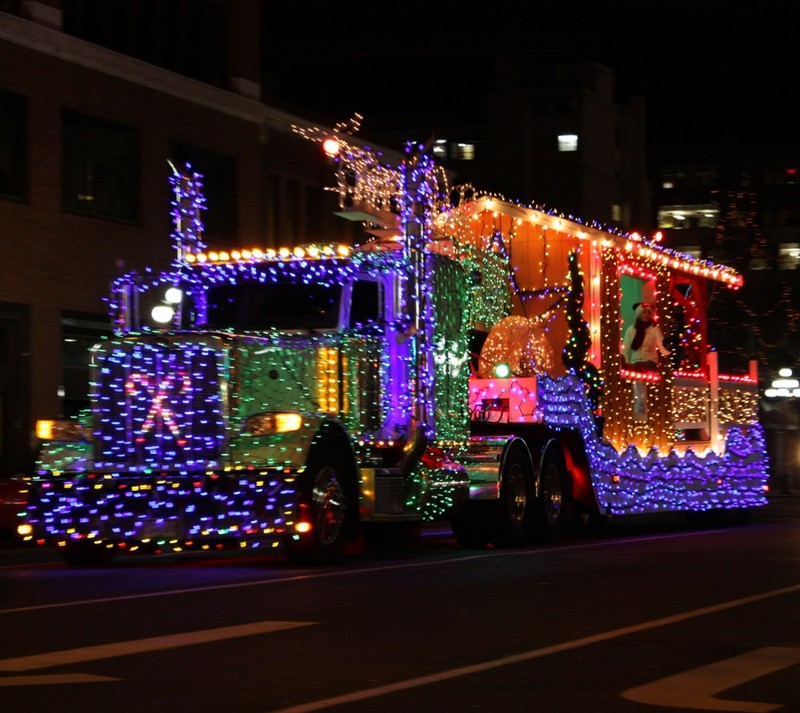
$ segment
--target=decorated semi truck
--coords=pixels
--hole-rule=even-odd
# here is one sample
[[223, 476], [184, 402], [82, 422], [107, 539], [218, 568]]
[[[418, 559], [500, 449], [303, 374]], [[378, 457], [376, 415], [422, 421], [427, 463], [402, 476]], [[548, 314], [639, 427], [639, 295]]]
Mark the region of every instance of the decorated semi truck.
[[[42, 444], [22, 534], [30, 540], [54, 544], [67, 563], [104, 564], [120, 551], [178, 551], [193, 547], [282, 547], [289, 557], [302, 561], [331, 561], [349, 541], [388, 527], [414, 528], [427, 521], [449, 521], [460, 545], [506, 547], [551, 540], [568, 524], [636, 513], [676, 511], [744, 519], [752, 508], [766, 504], [768, 472], [763, 432], [759, 424], [756, 367], [737, 375], [721, 374], [707, 337], [709, 286], [737, 290], [743, 279], [732, 269], [671, 250], [652, 240], [449, 183], [443, 169], [415, 144], [395, 166], [341, 132], [326, 149], [334, 162], [340, 215], [364, 225], [363, 239], [357, 245], [307, 245], [279, 249], [208, 250], [203, 238], [201, 177], [188, 166], [172, 175], [175, 260], [165, 273], [127, 274], [113, 282], [109, 303], [114, 334], [92, 349], [91, 410], [76, 421], [41, 421], [36, 428]], [[654, 305], [670, 354], [647, 371], [627, 362], [622, 339], [642, 302]], [[321, 144], [330, 137], [320, 129], [296, 129], [297, 133]]]

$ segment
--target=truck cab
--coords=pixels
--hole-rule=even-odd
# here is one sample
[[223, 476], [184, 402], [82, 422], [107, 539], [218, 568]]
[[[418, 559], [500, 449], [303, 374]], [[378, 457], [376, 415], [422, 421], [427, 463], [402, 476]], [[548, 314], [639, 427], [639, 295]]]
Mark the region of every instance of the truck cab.
[[63, 429], [43, 448], [35, 480], [40, 483], [27, 519], [38, 535], [54, 539], [73, 562], [122, 548], [135, 549], [146, 543], [161, 550], [204, 541], [242, 540], [249, 544], [280, 543], [299, 558], [332, 556], [357, 534], [358, 523], [430, 520], [467, 495], [464, 471], [450, 456], [466, 442], [468, 430], [465, 351], [466, 278], [460, 265], [445, 256], [429, 256], [429, 308], [425, 314], [408, 309], [409, 266], [406, 254], [392, 243], [362, 251], [333, 246], [297, 248], [290, 252], [194, 253], [173, 271], [146, 281], [135, 275], [118, 280], [111, 290], [115, 336], [97, 345], [92, 354], [92, 412], [84, 429]]

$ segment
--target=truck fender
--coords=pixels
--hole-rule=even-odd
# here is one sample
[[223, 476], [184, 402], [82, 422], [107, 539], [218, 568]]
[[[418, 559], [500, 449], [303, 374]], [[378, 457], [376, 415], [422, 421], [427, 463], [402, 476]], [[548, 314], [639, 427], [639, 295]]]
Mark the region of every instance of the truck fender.
[[357, 477], [358, 471], [356, 455], [352, 441], [343, 424], [336, 419], [319, 419], [314, 435], [309, 441], [304, 457], [304, 463], [307, 461], [314, 448], [324, 441], [331, 443], [340, 449], [347, 463], [348, 467], [352, 468], [353, 475]]
[[327, 563], [337, 558], [347, 542], [354, 540], [358, 534], [359, 494], [358, 471], [350, 439], [340, 423], [325, 419], [312, 439], [305, 463], [297, 477], [297, 514], [292, 529], [284, 534], [283, 541], [287, 554], [295, 561], [307, 563]]
[[505, 463], [512, 446], [522, 448], [531, 460], [531, 468], [535, 466], [527, 443], [524, 439], [512, 434], [476, 439], [471, 442], [469, 449], [464, 459], [465, 466], [470, 485], [469, 500], [497, 500], [499, 496], [500, 484]]

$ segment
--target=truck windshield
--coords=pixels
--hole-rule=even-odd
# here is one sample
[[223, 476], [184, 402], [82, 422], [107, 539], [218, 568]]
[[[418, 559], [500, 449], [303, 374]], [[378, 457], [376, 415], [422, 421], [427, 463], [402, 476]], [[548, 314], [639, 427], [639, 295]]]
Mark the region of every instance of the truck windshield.
[[333, 285], [282, 283], [247, 283], [209, 288], [207, 301], [206, 328], [217, 329], [252, 330], [277, 329], [330, 329], [338, 326], [341, 286]]

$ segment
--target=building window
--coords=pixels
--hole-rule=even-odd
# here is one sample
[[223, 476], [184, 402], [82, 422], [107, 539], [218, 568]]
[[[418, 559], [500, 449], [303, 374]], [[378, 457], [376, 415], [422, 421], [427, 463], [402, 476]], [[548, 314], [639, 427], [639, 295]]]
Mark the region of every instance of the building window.
[[67, 34], [219, 87], [224, 87], [228, 76], [228, 61], [230, 38], [228, 32], [229, 3], [224, 0], [172, 0], [168, 2], [133, 2], [129, 0], [62, 0], [58, 3], [63, 12], [63, 31]]
[[[719, 180], [718, 172], [714, 170], [698, 170], [694, 175], [690, 185], [696, 186], [707, 187], [713, 187], [718, 184]], [[743, 183], [742, 185], [748, 185]]]
[[470, 161], [475, 159], [475, 144], [466, 142], [458, 142], [452, 145], [453, 151], [453, 158], [460, 160], [468, 160]]
[[558, 152], [574, 152], [578, 150], [578, 134], [560, 134], [558, 137]]
[[669, 190], [682, 185], [685, 183], [685, 176], [683, 172], [679, 172], [670, 170], [662, 172], [661, 177], [661, 184], [663, 189]]
[[189, 164], [191, 168], [202, 176], [202, 191], [205, 198], [206, 209], [201, 213], [204, 226], [204, 238], [207, 243], [234, 244], [237, 230], [236, 208], [237, 175], [235, 158], [197, 147], [174, 141], [171, 146], [171, 160], [179, 170]]
[[671, 207], [658, 208], [657, 217], [657, 224], [660, 229], [682, 229], [687, 227], [685, 215], [682, 211]]
[[66, 110], [63, 115], [62, 145], [63, 149], [63, 208], [68, 211], [131, 222], [137, 222], [139, 215], [139, 138], [136, 130]]
[[780, 269], [789, 270], [793, 270], [800, 269], [800, 243], [784, 243], [779, 245], [778, 250], [778, 263]]
[[677, 249], [682, 253], [691, 256], [697, 259], [702, 259], [702, 247], [698, 245], [687, 245], [685, 246], [681, 246]]
[[475, 160], [475, 144], [471, 142], [465, 142], [449, 141], [445, 139], [436, 139], [431, 148], [433, 157], [441, 161], [452, 160], [465, 160], [470, 161]]
[[719, 209], [712, 205], [697, 205], [695, 206], [663, 206], [658, 209], [657, 215], [658, 227], [662, 229], [683, 229], [706, 228], [715, 228], [719, 217]]
[[363, 239], [362, 218], [363, 214], [358, 211], [351, 213], [339, 205], [338, 194], [332, 191], [323, 191], [315, 184], [284, 175], [275, 173], [269, 175], [262, 188], [260, 204], [263, 233], [262, 243], [264, 247], [281, 248], [299, 244], [339, 242], [353, 244]]
[[25, 158], [26, 136], [26, 110], [24, 97], [14, 93], [0, 91], [0, 197], [25, 198]]
[[90, 407], [90, 371], [91, 349], [104, 337], [110, 335], [110, 325], [108, 319], [102, 315], [66, 312], [61, 317], [62, 333], [61, 381], [59, 389], [62, 417], [75, 417]]
[[611, 204], [611, 220], [617, 222], [622, 222], [622, 207], [618, 204]]
[[770, 269], [770, 263], [768, 259], [763, 257], [753, 257], [749, 262], [749, 270], [754, 271], [761, 271]]

